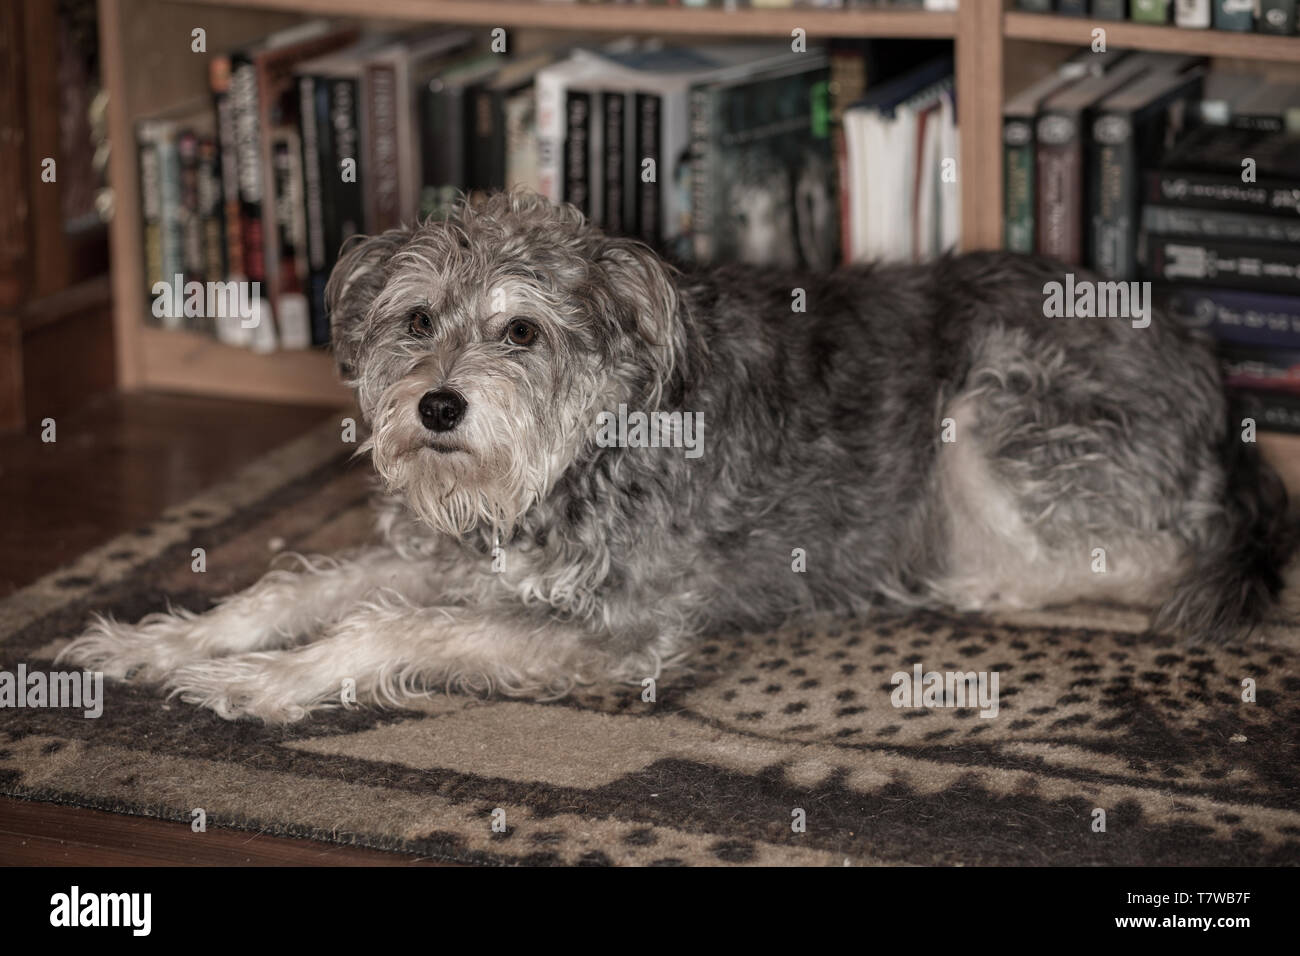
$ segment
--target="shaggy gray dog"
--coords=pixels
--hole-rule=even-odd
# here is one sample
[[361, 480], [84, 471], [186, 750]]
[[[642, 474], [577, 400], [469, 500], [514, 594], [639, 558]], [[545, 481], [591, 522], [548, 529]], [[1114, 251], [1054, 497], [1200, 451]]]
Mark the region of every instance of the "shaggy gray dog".
[[367, 446], [385, 489], [379, 508], [383, 545], [340, 559], [305, 559], [297, 570], [278, 570], [204, 614], [155, 614], [132, 626], [101, 619], [62, 656], [114, 676], [148, 680], [222, 715], [289, 721], [336, 702], [353, 681], [358, 700], [385, 703], [435, 686], [545, 696], [600, 677], [638, 682], [686, 655], [695, 637], [733, 628], [763, 629], [809, 611], [874, 613], [908, 607], [981, 609], [1100, 599], [1152, 606], [1154, 629], [1204, 641], [1242, 637], [1270, 604], [1290, 549], [1284, 492], [1230, 423], [1212, 353], [1159, 315], [1144, 329], [1123, 318], [1045, 318], [1044, 286], [1062, 278], [1062, 266], [1031, 258], [984, 252], [908, 267], [849, 267], [817, 278], [735, 266], [682, 276], [637, 242], [604, 236], [573, 210], [516, 192], [462, 205], [451, 219], [361, 240], [346, 250], [327, 287], [336, 357], [372, 430]]

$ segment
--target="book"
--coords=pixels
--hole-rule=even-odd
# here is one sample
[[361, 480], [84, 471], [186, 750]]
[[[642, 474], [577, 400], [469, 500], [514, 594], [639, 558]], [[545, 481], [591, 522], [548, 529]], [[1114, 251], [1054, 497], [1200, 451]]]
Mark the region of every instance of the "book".
[[844, 253], [853, 262], [885, 258], [913, 258], [917, 247], [916, 229], [930, 230], [930, 222], [916, 220], [918, 189], [934, 191], [939, 204], [940, 246], [951, 240], [955, 226], [950, 215], [955, 194], [944, 196], [933, 181], [940, 171], [934, 168], [920, 169], [922, 151], [927, 148], [926, 133], [933, 118], [930, 109], [939, 108], [937, 152], [929, 157], [954, 155], [953, 131], [944, 130], [952, 118], [948, 93], [951, 83], [952, 59], [944, 54], [871, 89], [844, 113], [852, 205], [851, 245]]
[[1144, 198], [1147, 203], [1173, 204], [1193, 208], [1287, 215], [1292, 217], [1300, 215], [1300, 191], [1294, 182], [1260, 179], [1253, 183], [1244, 183], [1239, 175], [1157, 169], [1146, 172]]
[[566, 92], [565, 111], [565, 136], [563, 154], [562, 200], [573, 205], [586, 216], [591, 216], [593, 212], [592, 179], [592, 151], [591, 147], [592, 125], [591, 115], [593, 94], [589, 91], [569, 88]]
[[1296, 16], [1297, 4], [1296, 0], [1258, 0], [1257, 31], [1263, 33], [1285, 35], [1293, 35], [1296, 31]]
[[278, 341], [273, 309], [279, 298], [282, 273], [280, 261], [279, 232], [271, 189], [274, 183], [273, 154], [268, 137], [278, 128], [294, 127], [297, 123], [298, 92], [294, 80], [294, 68], [300, 63], [350, 43], [357, 33], [351, 28], [336, 29], [324, 20], [312, 20], [272, 35], [230, 54], [230, 101], [234, 131], [242, 236], [242, 259], [247, 279], [264, 284], [263, 299], [272, 304], [272, 309], [259, 308], [259, 319], [253, 330], [253, 348], [262, 351], [274, 350]]
[[1140, 177], [1143, 160], [1160, 157], [1181, 128], [1185, 104], [1199, 95], [1204, 75], [1200, 69], [1178, 74], [1151, 74], [1103, 100], [1095, 111], [1088, 148], [1089, 176], [1089, 264], [1105, 278], [1129, 280], [1137, 276], [1137, 247]]
[[218, 151], [215, 139], [210, 135], [201, 135], [197, 143], [197, 190], [203, 264], [202, 273], [209, 281], [224, 281], [227, 275], [225, 256], [224, 217]]
[[137, 128], [137, 150], [140, 181], [141, 213], [145, 292], [148, 302], [153, 299], [155, 285], [164, 281], [165, 269], [162, 250], [163, 234], [161, 165], [159, 149], [151, 128]]
[[1292, 135], [1300, 135], [1300, 84], [1277, 82], [1259, 84], [1252, 92], [1244, 96], [1235, 103], [1230, 125], [1269, 132], [1286, 132]]
[[303, 193], [307, 263], [307, 295], [310, 313], [310, 344], [318, 346], [329, 344], [330, 333], [324, 293], [331, 263], [327, 250], [328, 216], [333, 212], [326, 207], [326, 179], [335, 177], [335, 162], [331, 146], [328, 88], [324, 79], [308, 75], [298, 77], [300, 101], [300, 139], [302, 151]]
[[[225, 278], [242, 282], [246, 277], [243, 259], [243, 230], [237, 166], [237, 145], [234, 122], [233, 106], [230, 99], [230, 56], [217, 54], [210, 60], [209, 83], [213, 96], [216, 117], [218, 160], [221, 186], [222, 232], [224, 242]], [[217, 323], [218, 338], [227, 344], [242, 345], [243, 330], [233, 334], [225, 323]]]
[[1086, 17], [1089, 13], [1089, 5], [1088, 0], [1057, 0], [1057, 12], [1063, 16]]
[[469, 47], [472, 37], [464, 31], [438, 30], [393, 38], [375, 48], [365, 48], [354, 54], [364, 60], [363, 89], [368, 112], [363, 112], [363, 130], [369, 156], [369, 207], [373, 215], [370, 230], [377, 233], [413, 220], [419, 213], [423, 179], [419, 126], [421, 90], [430, 78], [454, 54]]
[[1052, 12], [1053, 0], [1017, 0], [1017, 7], [1022, 10], [1029, 12], [1042, 13], [1048, 13]]
[[1147, 73], [1155, 71], [1175, 72], [1191, 64], [1190, 58], [1164, 57], [1157, 54], [1138, 54], [1123, 59], [1105, 74], [1084, 79], [1051, 96], [1041, 105], [1035, 122], [1037, 207], [1035, 215], [1037, 253], [1082, 266], [1085, 259], [1088, 199], [1085, 171], [1085, 147], [1093, 108], [1108, 96]]
[[1169, 22], [1170, 16], [1170, 0], [1131, 0], [1131, 20], [1138, 22], [1164, 24]]
[[507, 105], [511, 100], [518, 102], [521, 97], [532, 98], [536, 73], [555, 59], [554, 51], [544, 50], [517, 61], [506, 63], [484, 83], [474, 89], [475, 105], [475, 133], [471, 150], [473, 166], [480, 171], [473, 184], [478, 188], [497, 190], [506, 188], [509, 184], [508, 128]]
[[1258, 429], [1300, 434], [1300, 396], [1282, 390], [1254, 391], [1243, 389], [1233, 389], [1228, 393], [1233, 403], [1234, 419], [1252, 418], [1256, 423]]
[[1093, 0], [1092, 9], [1093, 14], [1097, 19], [1106, 20], [1124, 20], [1128, 18], [1128, 0]]
[[291, 127], [281, 126], [271, 131], [269, 139], [272, 161], [271, 194], [274, 212], [279, 273], [278, 280], [279, 293], [275, 303], [275, 315], [280, 347], [286, 349], [306, 349], [312, 344], [310, 310], [304, 284], [308, 271], [301, 141], [298, 132]]
[[1150, 280], [1292, 295], [1300, 294], [1300, 247], [1216, 239], [1151, 236], [1149, 240], [1149, 261], [1143, 272]]
[[1077, 69], [1060, 68], [1007, 100], [1003, 110], [1004, 249], [1030, 254], [1034, 251], [1035, 183], [1035, 149], [1034, 122], [1040, 104], [1055, 93], [1087, 75], [1081, 64]]
[[1166, 153], [1159, 165], [1171, 169], [1231, 173], [1241, 177], [1244, 170], [1243, 159], [1250, 158], [1257, 176], [1300, 180], [1300, 150], [1296, 150], [1296, 141], [1286, 133], [1247, 128], [1233, 124], [1227, 127], [1203, 126], [1193, 129]]
[[1295, 394], [1300, 398], [1300, 350], [1259, 349], [1222, 342], [1218, 351], [1224, 374], [1224, 384], [1231, 389], [1248, 389], [1266, 392], [1283, 391]]
[[1148, 203], [1142, 207], [1142, 228], [1151, 235], [1230, 239], [1254, 242], [1267, 242], [1300, 244], [1300, 217], [1294, 217], [1218, 211]]
[[1300, 350], [1300, 297], [1212, 288], [1168, 287], [1157, 291], [1157, 301], [1185, 326], [1211, 334], [1218, 340], [1251, 347]]
[[1174, 22], [1179, 28], [1202, 29], [1207, 29], [1211, 26], [1212, 18], [1212, 0], [1174, 0]]
[[1256, 0], [1213, 0], [1213, 25], [1214, 29], [1244, 32], [1251, 32], [1254, 28], [1254, 15]]

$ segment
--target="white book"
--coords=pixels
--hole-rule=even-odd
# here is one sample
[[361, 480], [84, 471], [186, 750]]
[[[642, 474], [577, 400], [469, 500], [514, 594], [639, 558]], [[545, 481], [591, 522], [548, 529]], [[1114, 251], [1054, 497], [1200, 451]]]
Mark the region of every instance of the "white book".
[[1175, 22], [1178, 27], [1200, 29], [1207, 29], [1211, 26], [1212, 12], [1212, 0], [1175, 0]]
[[956, 164], [956, 174], [952, 182], [940, 182], [940, 208], [941, 212], [940, 251], [946, 252], [960, 247], [961, 235], [961, 174], [959, 162], [960, 154], [960, 136], [957, 124], [953, 92], [950, 87], [941, 98], [940, 105], [941, 154], [943, 159], [952, 159]]

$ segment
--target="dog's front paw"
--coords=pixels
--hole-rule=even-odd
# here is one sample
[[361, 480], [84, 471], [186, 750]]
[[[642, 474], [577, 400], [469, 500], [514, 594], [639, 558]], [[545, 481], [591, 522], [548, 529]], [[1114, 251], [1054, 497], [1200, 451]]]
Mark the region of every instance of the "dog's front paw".
[[193, 637], [196, 616], [184, 611], [168, 614], [150, 614], [135, 625], [115, 621], [110, 618], [96, 615], [87, 630], [61, 651], [55, 664], [70, 663], [117, 679], [157, 682], [169, 671], [193, 659], [195, 652]]
[[320, 702], [303, 698], [301, 686], [295, 686], [278, 652], [264, 652], [191, 663], [168, 674], [163, 682], [170, 696], [211, 710], [224, 719], [233, 720], [245, 717], [258, 718], [269, 724], [284, 724], [301, 720], [313, 710], [327, 705]]

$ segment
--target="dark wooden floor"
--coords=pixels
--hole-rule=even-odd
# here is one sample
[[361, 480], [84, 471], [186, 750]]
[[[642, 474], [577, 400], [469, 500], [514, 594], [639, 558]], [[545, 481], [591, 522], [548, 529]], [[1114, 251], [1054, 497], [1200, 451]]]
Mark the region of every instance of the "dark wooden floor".
[[[94, 547], [149, 520], [335, 414], [325, 409], [158, 395], [114, 395], [98, 399], [78, 412], [56, 418], [56, 442], [42, 443], [39, 428], [0, 437], [0, 499], [5, 505], [0, 530], [0, 598]], [[0, 798], [0, 865], [132, 865], [163, 864], [247, 865], [407, 865], [415, 861], [408, 856], [260, 835], [210, 829], [200, 844], [186, 825]]]

